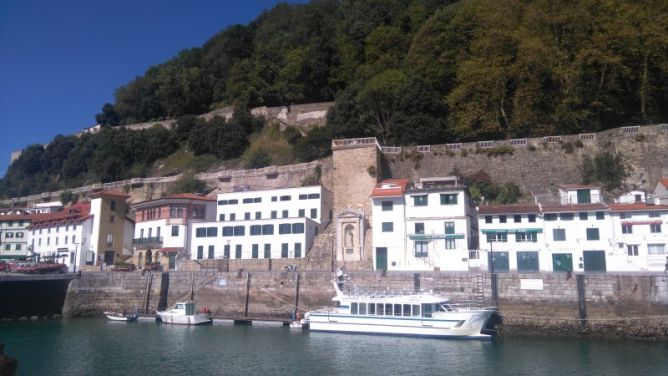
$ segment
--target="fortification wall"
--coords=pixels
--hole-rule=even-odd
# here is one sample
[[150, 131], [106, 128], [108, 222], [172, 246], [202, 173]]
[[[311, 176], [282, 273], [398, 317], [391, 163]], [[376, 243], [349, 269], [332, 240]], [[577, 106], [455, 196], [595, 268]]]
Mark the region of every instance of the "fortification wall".
[[[586, 315], [583, 321], [579, 315], [580, 304], [576, 276], [563, 273], [501, 273], [497, 279], [498, 287], [499, 327], [502, 333], [560, 334], [573, 335], [591, 334], [601, 336], [662, 339], [668, 339], [668, 276], [661, 274], [584, 274], [584, 300]], [[146, 291], [149, 291], [148, 311], [189, 299], [191, 292], [198, 307], [207, 307], [219, 318], [287, 318], [299, 299], [299, 308], [306, 310], [332, 305], [333, 288], [330, 283], [336, 274], [329, 272], [179, 272], [144, 274], [140, 272], [124, 273], [84, 273], [82, 278], [71, 282], [63, 312], [67, 317], [96, 314], [106, 310], [129, 310], [146, 304]], [[406, 272], [349, 272], [352, 282], [346, 282], [348, 289], [354, 284], [358, 289], [382, 291], [432, 290], [447, 296], [456, 301], [477, 301], [480, 297], [487, 306], [491, 304], [490, 274], [435, 272], [410, 273]], [[483, 286], [482, 292], [477, 288]]]

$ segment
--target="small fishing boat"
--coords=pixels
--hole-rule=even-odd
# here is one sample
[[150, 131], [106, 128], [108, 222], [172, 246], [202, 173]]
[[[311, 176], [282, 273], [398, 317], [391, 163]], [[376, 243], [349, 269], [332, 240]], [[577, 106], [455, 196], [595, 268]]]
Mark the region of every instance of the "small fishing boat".
[[446, 297], [430, 292], [390, 292], [386, 291], [372, 292], [356, 291], [352, 293], [343, 293], [335, 281], [331, 281], [336, 291], [336, 295], [332, 300], [338, 303], [338, 307], [308, 312], [305, 317], [311, 331], [360, 333], [451, 338], [491, 339], [490, 335], [484, 332], [487, 322], [496, 311], [496, 307], [480, 308], [473, 305], [453, 303]]
[[105, 315], [109, 321], [122, 321], [129, 322], [136, 321], [138, 317], [138, 315], [134, 314], [128, 315], [115, 312], [104, 312]]
[[191, 325], [202, 325], [211, 324], [212, 320], [208, 312], [200, 313], [196, 313], [194, 304], [191, 300], [187, 302], [180, 302], [175, 304], [174, 308], [167, 311], [158, 311], [157, 314], [161, 322], [170, 324]]

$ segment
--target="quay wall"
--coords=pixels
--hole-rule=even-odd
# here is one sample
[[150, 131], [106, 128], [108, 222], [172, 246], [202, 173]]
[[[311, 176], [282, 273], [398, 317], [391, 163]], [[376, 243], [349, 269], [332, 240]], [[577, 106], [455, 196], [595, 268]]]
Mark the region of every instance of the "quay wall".
[[[611, 274], [503, 273], [497, 275], [499, 317], [495, 324], [501, 334], [542, 334], [606, 336], [624, 338], [668, 339], [668, 274]], [[207, 307], [216, 318], [287, 319], [298, 302], [299, 309], [308, 310], [332, 305], [334, 290], [330, 283], [336, 273], [312, 271], [288, 272], [271, 271], [257, 272], [239, 271], [235, 272], [199, 271], [195, 272], [178, 272], [84, 273], [81, 278], [70, 283], [63, 311], [64, 316], [71, 317], [99, 314], [105, 310], [130, 311], [136, 307], [152, 312], [192, 298], [199, 308]], [[470, 301], [492, 306], [491, 274], [485, 273], [419, 272], [350, 272], [346, 288], [356, 287], [361, 290], [392, 291], [421, 289], [439, 292], [455, 301]], [[582, 293], [579, 293], [578, 278], [582, 281]]]

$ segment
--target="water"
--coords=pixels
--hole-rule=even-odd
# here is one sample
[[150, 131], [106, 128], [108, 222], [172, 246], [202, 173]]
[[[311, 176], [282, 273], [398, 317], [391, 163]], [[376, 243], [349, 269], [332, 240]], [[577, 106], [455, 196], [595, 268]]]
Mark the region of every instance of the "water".
[[401, 337], [295, 332], [286, 327], [217, 325], [200, 327], [168, 326], [149, 322], [129, 323], [109, 322], [103, 319], [79, 319], [75, 320], [0, 323], [0, 341], [6, 344], [6, 353], [19, 361], [19, 375], [279, 375], [564, 375], [668, 375], [668, 343], [646, 343], [554, 338], [501, 338], [491, 341], [447, 340]]

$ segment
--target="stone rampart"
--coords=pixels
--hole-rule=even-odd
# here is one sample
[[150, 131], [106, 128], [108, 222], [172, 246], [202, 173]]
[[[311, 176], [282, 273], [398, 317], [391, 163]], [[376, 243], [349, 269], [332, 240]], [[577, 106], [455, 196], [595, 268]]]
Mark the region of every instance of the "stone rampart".
[[[599, 336], [668, 339], [668, 276], [661, 274], [584, 274], [584, 295], [581, 303], [575, 275], [555, 273], [502, 273], [497, 276], [500, 321], [499, 328], [502, 333], [558, 334], [573, 335], [593, 334]], [[148, 312], [191, 298], [191, 293], [198, 308], [207, 307], [215, 316], [223, 318], [287, 318], [299, 300], [299, 309], [308, 310], [332, 305], [333, 288], [330, 282], [336, 276], [333, 272], [288, 272], [280, 271], [262, 272], [235, 271], [223, 272], [117, 273], [84, 273], [82, 278], [71, 282], [63, 313], [68, 316], [96, 314], [106, 310], [129, 310], [146, 304], [146, 291], [149, 291]], [[386, 291], [431, 290], [450, 297], [453, 301], [491, 304], [491, 276], [487, 273], [411, 272], [350, 272], [347, 287], [367, 291]], [[585, 316], [580, 315], [580, 303], [584, 304]]]

